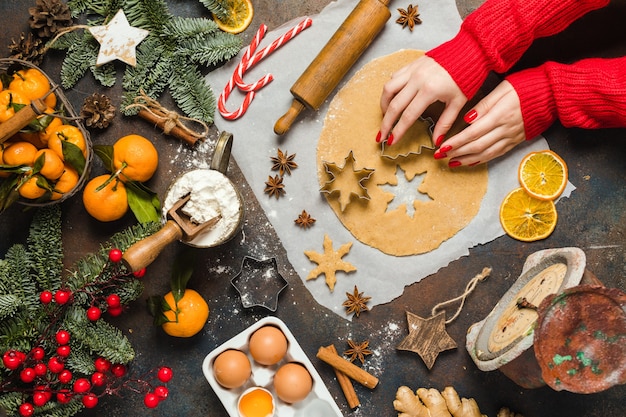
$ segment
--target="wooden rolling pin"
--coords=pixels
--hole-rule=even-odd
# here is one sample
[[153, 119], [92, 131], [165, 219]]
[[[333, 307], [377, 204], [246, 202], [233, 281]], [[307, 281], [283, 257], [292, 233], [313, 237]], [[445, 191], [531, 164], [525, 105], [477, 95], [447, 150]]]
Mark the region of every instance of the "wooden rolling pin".
[[341, 80], [382, 29], [391, 15], [387, 6], [390, 0], [361, 0], [358, 4], [292, 87], [290, 91], [294, 98], [290, 108], [275, 124], [274, 129], [275, 134], [281, 135], [287, 132], [301, 111], [307, 107], [313, 110], [317, 110], [328, 96], [337, 86]]

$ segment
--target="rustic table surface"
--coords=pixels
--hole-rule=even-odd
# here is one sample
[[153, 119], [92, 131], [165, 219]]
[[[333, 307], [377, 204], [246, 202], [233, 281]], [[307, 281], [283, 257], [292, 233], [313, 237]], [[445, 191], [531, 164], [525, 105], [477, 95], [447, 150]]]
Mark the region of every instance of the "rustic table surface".
[[[586, 131], [564, 128], [558, 124], [545, 133], [551, 147], [568, 162], [570, 180], [577, 188], [571, 197], [558, 203], [559, 223], [554, 233], [543, 242], [522, 243], [505, 236], [470, 250], [469, 256], [456, 260], [435, 274], [406, 288], [404, 294], [390, 303], [376, 307], [356, 320], [348, 322], [317, 304], [290, 265], [284, 250], [234, 160], [229, 169], [229, 176], [240, 186], [246, 202], [246, 219], [241, 236], [218, 248], [198, 250], [193, 284], [210, 302], [211, 316], [202, 334], [188, 339], [173, 339], [154, 326], [145, 305], [145, 297], [168, 292], [171, 263], [181, 244], [169, 246], [149, 269], [145, 296], [114, 321], [128, 336], [136, 350], [135, 371], [166, 364], [174, 369], [176, 379], [170, 385], [170, 398], [153, 411], [146, 410], [139, 395], [109, 399], [84, 416], [227, 416], [226, 411], [202, 374], [201, 363], [209, 352], [270, 312], [263, 309], [243, 309], [229, 280], [239, 271], [243, 257], [252, 254], [261, 258], [275, 257], [281, 274], [289, 283], [288, 289], [281, 294], [278, 309], [274, 314], [286, 323], [314, 364], [345, 416], [395, 416], [392, 404], [398, 386], [443, 388], [451, 384], [462, 396], [475, 398], [484, 414], [494, 417], [501, 406], [506, 406], [528, 417], [551, 416], [618, 417], [626, 415], [625, 386], [619, 386], [597, 394], [581, 395], [544, 388], [530, 390], [522, 388], [498, 371], [484, 372], [479, 370], [463, 347], [468, 326], [484, 318], [517, 278], [527, 256], [543, 248], [580, 247], [587, 255], [587, 267], [607, 286], [626, 290], [626, 188], [623, 169], [626, 158], [625, 129]], [[401, 339], [388, 341], [387, 325], [390, 321], [405, 322], [405, 311], [428, 317], [433, 305], [463, 292], [467, 280], [486, 266], [492, 266], [493, 272], [488, 285], [478, 285], [459, 317], [446, 328], [460, 348], [441, 353], [431, 371], [416, 354], [394, 349]], [[623, 52], [622, 10], [608, 10], [595, 19], [584, 20], [557, 38], [537, 42], [521, 63], [528, 66], [553, 53], [561, 54], [565, 59], [592, 53], [602, 45], [600, 53], [609, 55]], [[332, 370], [314, 357], [318, 348], [333, 343], [341, 350], [348, 337], [370, 341], [370, 345], [380, 355], [372, 371], [382, 382], [373, 390], [354, 385], [362, 404], [356, 411], [348, 408]], [[86, 215], [80, 197], [63, 203], [63, 233], [67, 267], [87, 253], [96, 251], [112, 234], [132, 224], [131, 216], [114, 223], [102, 224]], [[137, 133], [153, 139], [160, 153], [161, 167], [148, 185], [162, 196], [173, 175], [187, 170], [175, 162], [181, 150], [181, 143], [160, 133], [143, 120], [118, 115], [109, 130], [92, 132], [93, 143], [108, 144], [127, 133]], [[241, 35], [247, 45], [259, 24], [266, 23], [271, 30], [294, 18], [319, 13], [329, 0], [253, 0], [256, 12], [251, 27]], [[9, 56], [7, 45], [28, 29], [28, 7], [33, 6], [35, 0], [1, 0], [0, 5], [0, 56]], [[4, 254], [11, 244], [24, 241], [32, 212], [24, 212], [20, 206], [14, 206], [0, 216], [0, 253]], [[80, 108], [85, 97], [97, 91], [116, 99], [120, 97], [120, 86], [105, 89], [95, 84], [91, 77], [84, 77], [77, 86], [65, 93], [76, 108]], [[184, 16], [209, 16], [196, 0], [168, 0], [168, 5], [174, 14]], [[62, 55], [51, 53], [41, 67], [58, 82]], [[480, 4], [480, 0], [456, 0], [462, 17]], [[406, 7], [409, 1], [393, 0], [389, 8]], [[99, 172], [103, 167], [96, 162], [92, 170]]]

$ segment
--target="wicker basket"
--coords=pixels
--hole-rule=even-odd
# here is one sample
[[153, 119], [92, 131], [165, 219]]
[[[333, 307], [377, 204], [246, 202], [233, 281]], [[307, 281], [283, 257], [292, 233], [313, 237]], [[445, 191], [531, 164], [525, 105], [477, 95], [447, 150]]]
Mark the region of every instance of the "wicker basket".
[[80, 130], [84, 137], [86, 142], [86, 150], [85, 167], [76, 185], [71, 191], [67, 192], [60, 198], [56, 200], [49, 200], [43, 202], [25, 199], [21, 197], [17, 200], [18, 203], [29, 206], [44, 206], [59, 203], [64, 201], [71, 197], [83, 187], [89, 177], [93, 156], [93, 148], [89, 133], [75, 111], [73, 107], [61, 89], [45, 72], [35, 65], [26, 61], [16, 59], [0, 58], [0, 73], [14, 72], [21, 69], [28, 68], [33, 68], [42, 72], [46, 77], [50, 83], [50, 87], [54, 92], [58, 101], [63, 107], [64, 114], [69, 119], [64, 123], [74, 125]]

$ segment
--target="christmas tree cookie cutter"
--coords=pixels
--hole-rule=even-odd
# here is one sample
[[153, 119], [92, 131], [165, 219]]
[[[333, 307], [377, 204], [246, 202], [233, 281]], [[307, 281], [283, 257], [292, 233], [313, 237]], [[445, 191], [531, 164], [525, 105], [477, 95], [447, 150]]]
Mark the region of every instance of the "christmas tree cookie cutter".
[[231, 279], [231, 285], [236, 289], [240, 296], [241, 301], [244, 308], [251, 308], [256, 306], [263, 307], [273, 312], [277, 310], [279, 294], [288, 286], [288, 283], [278, 271], [276, 259], [272, 257], [264, 260], [260, 260], [247, 256], [245, 256], [242, 262], [241, 268], [238, 274]]
[[411, 127], [406, 133], [403, 139], [392, 146], [387, 145], [386, 141], [381, 142], [381, 156], [388, 159], [395, 160], [399, 158], [405, 158], [414, 155], [421, 155], [425, 149], [429, 151], [434, 151], [436, 147], [433, 142], [432, 137], [434, 122], [430, 116], [426, 118], [421, 118], [415, 123]]
[[357, 199], [371, 200], [366, 187], [363, 183], [368, 180], [375, 171], [374, 169], [366, 168], [357, 169], [355, 166], [356, 161], [352, 149], [349, 153], [345, 158], [343, 166], [339, 167], [336, 163], [327, 162], [323, 162], [326, 174], [328, 174], [329, 180], [325, 182], [320, 191], [329, 195], [329, 197], [336, 194], [342, 213], [355, 196]]

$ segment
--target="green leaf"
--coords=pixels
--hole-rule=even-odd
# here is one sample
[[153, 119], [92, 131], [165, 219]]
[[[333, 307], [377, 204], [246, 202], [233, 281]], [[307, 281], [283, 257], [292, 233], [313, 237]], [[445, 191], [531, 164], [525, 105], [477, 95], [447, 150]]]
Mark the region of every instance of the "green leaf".
[[178, 254], [174, 262], [171, 280], [171, 288], [175, 301], [178, 302], [184, 295], [187, 284], [193, 273], [193, 269], [195, 253], [194, 253], [193, 248], [188, 247], [184, 247]]
[[153, 323], [156, 327], [170, 321], [164, 314], [164, 311], [170, 311], [171, 307], [165, 302], [164, 297], [160, 296], [152, 296], [147, 299], [147, 306], [150, 313], [153, 317]]
[[[126, 188], [129, 206], [138, 221], [142, 223], [156, 222], [160, 221], [160, 204], [157, 195], [142, 184], [135, 182], [126, 182]], [[157, 203], [155, 206], [155, 199]]]
[[100, 158], [104, 165], [106, 169], [111, 172], [115, 171], [113, 160], [113, 145], [93, 145], [93, 149], [96, 155]]
[[77, 172], [80, 177], [85, 169], [86, 161], [82, 151], [79, 147], [72, 143], [66, 140], [62, 140], [62, 150], [65, 162], [72, 166]]

